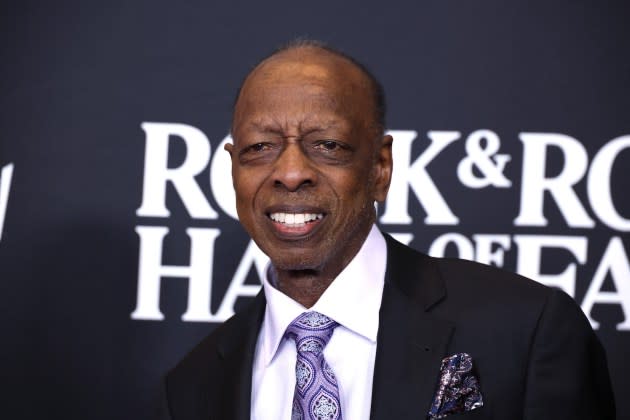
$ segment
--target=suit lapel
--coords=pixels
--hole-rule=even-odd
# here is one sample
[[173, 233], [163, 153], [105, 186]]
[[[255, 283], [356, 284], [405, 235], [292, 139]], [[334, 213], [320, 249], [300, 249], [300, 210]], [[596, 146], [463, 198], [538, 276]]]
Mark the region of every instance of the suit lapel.
[[[371, 420], [395, 418], [399, 420], [425, 418], [438, 382], [440, 364], [454, 329], [453, 323], [435, 318], [426, 311], [446, 296], [445, 288], [434, 262], [428, 257], [403, 246], [387, 235], [388, 258], [383, 297], [379, 317], [379, 325], [371, 407]], [[215, 402], [209, 408], [209, 419], [223, 419], [246, 420], [250, 418], [252, 367], [258, 333], [264, 316], [265, 300], [262, 290], [248, 308], [237, 316], [233, 325], [219, 338], [218, 351], [221, 360], [223, 381]]]
[[235, 326], [226, 331], [225, 335], [221, 338], [218, 344], [218, 352], [222, 362], [223, 381], [219, 390], [216, 402], [210, 409], [210, 419], [221, 419], [248, 420], [250, 416], [251, 393], [253, 360], [258, 333], [264, 316], [265, 302], [264, 294], [262, 288], [252, 304], [243, 312]]
[[379, 318], [379, 328], [373, 385], [371, 419], [376, 420], [395, 418], [403, 420], [425, 418], [437, 385], [440, 363], [445, 354], [454, 326], [448, 321], [437, 319], [426, 311], [445, 297], [446, 293], [444, 285], [434, 264], [430, 258], [402, 246], [387, 235], [388, 257], [385, 285]]

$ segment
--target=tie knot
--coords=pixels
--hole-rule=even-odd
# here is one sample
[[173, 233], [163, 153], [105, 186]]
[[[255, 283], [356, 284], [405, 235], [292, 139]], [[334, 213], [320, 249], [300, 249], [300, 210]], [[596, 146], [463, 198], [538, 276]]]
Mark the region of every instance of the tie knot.
[[333, 320], [320, 313], [311, 311], [303, 313], [291, 322], [286, 331], [285, 336], [295, 340], [298, 353], [307, 352], [311, 352], [319, 355], [328, 343], [332, 335], [334, 330], [339, 324]]

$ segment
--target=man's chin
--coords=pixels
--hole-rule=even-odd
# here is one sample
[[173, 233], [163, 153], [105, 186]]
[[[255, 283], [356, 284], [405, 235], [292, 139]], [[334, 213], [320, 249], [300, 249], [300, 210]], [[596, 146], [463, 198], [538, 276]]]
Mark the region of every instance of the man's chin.
[[281, 258], [275, 259], [271, 259], [272, 264], [276, 270], [289, 271], [317, 271], [317, 268], [322, 264], [318, 264], [312, 261], [297, 260], [291, 259]]
[[290, 251], [278, 251], [267, 254], [271, 260], [271, 262], [275, 269], [286, 271], [317, 271], [322, 264], [322, 255], [318, 253], [314, 255], [294, 254]]

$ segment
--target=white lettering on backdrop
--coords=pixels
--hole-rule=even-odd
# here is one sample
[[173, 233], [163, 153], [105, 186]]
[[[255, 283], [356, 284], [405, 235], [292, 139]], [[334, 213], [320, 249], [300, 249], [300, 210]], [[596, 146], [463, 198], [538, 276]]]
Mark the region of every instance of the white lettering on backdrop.
[[[620, 213], [615, 205], [610, 179], [613, 166], [623, 150], [630, 149], [630, 135], [618, 137], [605, 144], [594, 156], [590, 164], [587, 151], [579, 141], [563, 134], [523, 132], [518, 135], [523, 147], [519, 214], [512, 220], [518, 234], [476, 233], [469, 237], [457, 232], [447, 232], [434, 239], [429, 249], [430, 255], [443, 256], [448, 248], [456, 250], [459, 257], [503, 267], [506, 253], [514, 252], [517, 272], [547, 285], [560, 288], [574, 297], [578, 275], [587, 262], [597, 267], [581, 305], [595, 329], [600, 325], [590, 315], [595, 304], [619, 305], [625, 320], [616, 326], [617, 330], [630, 331], [630, 264], [626, 245], [620, 236], [612, 236], [603, 254], [589, 248], [589, 237], [581, 235], [529, 234], [521, 231], [528, 227], [550, 226], [545, 214], [545, 202], [554, 203], [569, 229], [593, 229], [598, 222], [617, 232], [630, 232], [630, 219]], [[222, 139], [213, 157], [210, 142], [204, 133], [191, 125], [146, 121], [141, 126], [145, 134], [145, 159], [142, 200], [136, 216], [167, 219], [171, 216], [166, 201], [168, 183], [192, 219], [221, 221], [221, 216], [211, 205], [200, 184], [209, 163], [209, 186], [215, 203], [225, 216], [237, 219], [230, 173], [231, 165], [228, 154], [223, 152], [223, 145], [231, 140], [229, 135]], [[140, 241], [137, 304], [130, 317], [137, 320], [163, 320], [164, 316], [160, 309], [160, 293], [162, 281], [187, 281], [188, 293], [187, 309], [182, 316], [183, 321], [221, 322], [233, 315], [237, 298], [254, 296], [260, 289], [259, 285], [246, 284], [247, 275], [253, 268], [260, 278], [268, 260], [251, 240], [242, 256], [216, 312], [211, 311], [215, 245], [221, 234], [220, 228], [186, 228], [190, 242], [189, 265], [166, 265], [162, 262], [163, 245], [169, 231], [168, 226], [136, 226]], [[428, 169], [429, 164], [438, 159], [440, 154], [463, 137], [459, 131], [428, 131], [426, 137], [429, 141], [425, 149], [412, 161], [412, 148], [419, 134], [412, 130], [391, 130], [395, 163], [391, 187], [379, 222], [385, 229], [389, 225], [410, 226], [415, 220], [410, 212], [410, 191], [426, 214], [423, 222], [427, 225], [456, 226], [462, 220], [453, 211], [444, 192], [439, 190]], [[503, 172], [513, 157], [500, 152], [501, 138], [491, 130], [483, 129], [472, 132], [464, 138], [466, 154], [454, 170], [461, 184], [469, 188], [513, 188], [513, 183]], [[566, 259], [562, 273], [547, 273], [542, 270], [545, 256], [554, 249], [563, 251]], [[168, 168], [169, 147], [177, 140], [186, 149], [183, 161], [178, 167]], [[560, 152], [563, 163], [556, 175], [549, 175], [548, 154]], [[587, 202], [580, 201], [575, 188], [585, 181]], [[407, 244], [413, 240], [413, 233], [398, 232], [393, 236]], [[606, 278], [611, 279], [615, 291], [603, 290]], [[600, 256], [598, 265], [591, 260]], [[589, 215], [588, 204], [594, 215]]]
[[13, 164], [9, 164], [4, 166], [0, 172], [0, 241], [2, 238], [4, 227], [4, 223], [6, 215], [6, 211], [8, 204], [9, 193], [11, 185], [12, 178], [14, 166]]

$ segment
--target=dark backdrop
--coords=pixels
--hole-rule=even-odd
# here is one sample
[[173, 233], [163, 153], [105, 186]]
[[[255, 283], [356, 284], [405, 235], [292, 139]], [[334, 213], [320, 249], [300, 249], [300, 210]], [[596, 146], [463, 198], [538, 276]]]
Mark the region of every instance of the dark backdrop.
[[386, 88], [389, 103], [388, 126], [395, 136], [396, 174], [390, 199], [379, 210], [381, 227], [421, 250], [437, 255], [456, 255], [498, 265], [569, 291], [590, 318], [607, 350], [621, 418], [630, 418], [628, 353], [630, 349], [630, 208], [628, 172], [630, 165], [630, 34], [626, 2], [564, 1], [548, 2], [450, 1], [406, 2], [299, 2], [279, 3], [116, 1], [4, 2], [2, 6], [0, 49], [0, 285], [4, 418], [129, 419], [147, 418], [161, 375], [257, 289], [258, 273], [265, 263], [232, 216], [231, 184], [221, 143], [228, 133], [233, 94], [250, 67], [273, 48], [299, 35], [325, 40], [367, 63]]

